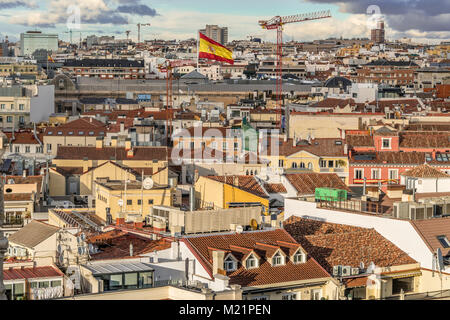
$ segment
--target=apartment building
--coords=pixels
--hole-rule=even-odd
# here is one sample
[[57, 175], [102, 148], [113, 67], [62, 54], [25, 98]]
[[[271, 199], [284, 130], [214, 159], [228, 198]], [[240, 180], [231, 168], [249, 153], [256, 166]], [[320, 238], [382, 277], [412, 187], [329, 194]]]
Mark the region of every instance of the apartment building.
[[145, 79], [145, 67], [143, 61], [139, 61], [111, 59], [84, 59], [82, 60], [70, 60], [66, 61], [61, 69], [63, 73], [67, 73], [73, 76], [77, 76], [102, 79]]

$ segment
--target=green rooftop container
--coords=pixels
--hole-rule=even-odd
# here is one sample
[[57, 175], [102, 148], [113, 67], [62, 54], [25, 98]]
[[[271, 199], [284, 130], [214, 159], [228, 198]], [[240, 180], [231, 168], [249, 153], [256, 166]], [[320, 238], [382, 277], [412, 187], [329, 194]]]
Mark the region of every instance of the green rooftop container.
[[347, 192], [346, 190], [330, 188], [316, 188], [315, 191], [315, 197], [316, 201], [343, 201], [347, 200]]

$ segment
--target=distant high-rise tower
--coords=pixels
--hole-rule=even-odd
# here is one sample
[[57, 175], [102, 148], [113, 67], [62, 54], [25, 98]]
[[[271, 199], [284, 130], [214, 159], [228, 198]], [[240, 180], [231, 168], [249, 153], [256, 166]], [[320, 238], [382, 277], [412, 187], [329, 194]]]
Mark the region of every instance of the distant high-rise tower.
[[206, 28], [199, 31], [209, 38], [213, 39], [214, 41], [218, 42], [223, 45], [226, 45], [228, 42], [228, 27], [224, 27], [222, 28], [217, 25], [206, 25]]
[[371, 41], [375, 43], [384, 43], [385, 41], [385, 35], [384, 22], [385, 21], [381, 20], [377, 22], [377, 28], [371, 30]]

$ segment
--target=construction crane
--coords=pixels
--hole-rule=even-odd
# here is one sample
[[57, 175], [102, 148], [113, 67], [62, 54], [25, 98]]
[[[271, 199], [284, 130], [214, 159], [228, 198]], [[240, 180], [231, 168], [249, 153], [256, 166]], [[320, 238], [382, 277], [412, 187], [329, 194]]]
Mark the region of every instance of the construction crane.
[[139, 23], [137, 24], [138, 30], [138, 44], [141, 43], [141, 27], [147, 26], [151, 26], [151, 24], [149, 23], [143, 24]]
[[173, 108], [173, 69], [178, 67], [187, 66], [195, 66], [196, 62], [192, 60], [166, 60], [164, 64], [160, 65], [158, 68], [160, 72], [165, 72], [166, 74], [166, 118], [166, 145], [168, 145], [168, 138], [172, 133]]
[[70, 42], [72, 45], [72, 36], [73, 32], [78, 33], [79, 33], [80, 37], [79, 48], [81, 48], [82, 38], [82, 33], [81, 31], [77, 31], [69, 30], [71, 31], [67, 31], [64, 33], [69, 33], [70, 35]]
[[325, 11], [321, 11], [310, 13], [287, 16], [282, 17], [276, 16], [269, 20], [263, 20], [259, 21], [259, 25], [264, 29], [269, 30], [277, 30], [277, 54], [276, 77], [276, 92], [277, 110], [279, 114], [279, 127], [281, 132], [282, 122], [282, 101], [283, 87], [282, 73], [283, 69], [282, 65], [283, 49], [283, 25], [292, 23], [296, 23], [327, 18], [331, 18], [331, 13], [330, 9]]

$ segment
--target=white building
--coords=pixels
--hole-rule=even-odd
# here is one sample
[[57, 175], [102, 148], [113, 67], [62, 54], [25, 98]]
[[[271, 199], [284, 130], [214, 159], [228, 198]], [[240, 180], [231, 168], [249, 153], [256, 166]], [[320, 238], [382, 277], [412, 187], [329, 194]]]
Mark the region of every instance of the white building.
[[29, 56], [33, 54], [37, 50], [42, 49], [54, 52], [58, 50], [58, 34], [44, 34], [39, 31], [29, 31], [21, 34], [20, 47], [21, 48], [20, 55], [23, 56]]

